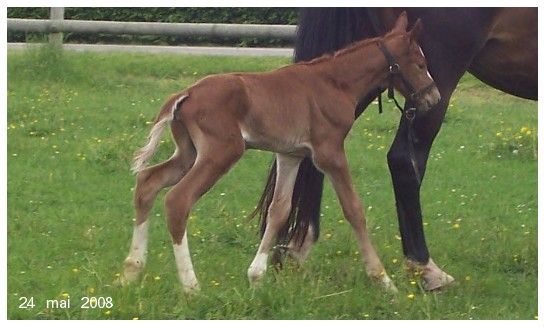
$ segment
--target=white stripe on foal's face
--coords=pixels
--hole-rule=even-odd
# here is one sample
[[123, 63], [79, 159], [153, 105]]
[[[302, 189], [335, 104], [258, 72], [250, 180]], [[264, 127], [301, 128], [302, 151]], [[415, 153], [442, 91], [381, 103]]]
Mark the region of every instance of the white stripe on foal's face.
[[[430, 74], [427, 68], [427, 72], [426, 72], [429, 78], [433, 81], [434, 81], [434, 80]], [[423, 57], [424, 59], [425, 57], [425, 56], [423, 52], [421, 47], [418, 47], [420, 52]]]

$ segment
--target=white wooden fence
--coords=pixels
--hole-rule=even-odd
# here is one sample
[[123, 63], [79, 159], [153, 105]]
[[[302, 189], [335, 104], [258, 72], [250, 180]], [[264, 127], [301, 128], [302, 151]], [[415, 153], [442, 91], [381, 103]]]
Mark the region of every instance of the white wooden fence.
[[296, 26], [290, 25], [265, 25], [243, 24], [218, 24], [196, 23], [162, 23], [140, 22], [96, 21], [72, 20], [64, 20], [64, 8], [54, 7], [51, 11], [50, 20], [30, 19], [21, 19], [7, 18], [7, 31], [48, 33], [50, 42], [58, 45], [62, 43], [62, 32], [119, 34], [134, 35], [161, 35], [198, 37], [200, 36], [211, 37], [240, 38], [245, 37], [265, 39], [270, 38], [293, 41], [295, 34]]

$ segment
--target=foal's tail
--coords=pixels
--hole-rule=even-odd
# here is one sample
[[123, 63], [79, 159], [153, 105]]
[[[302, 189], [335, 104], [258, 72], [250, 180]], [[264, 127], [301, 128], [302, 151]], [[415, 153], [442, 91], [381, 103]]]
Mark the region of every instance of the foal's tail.
[[136, 152], [134, 160], [131, 169], [135, 174], [141, 171], [147, 167], [148, 162], [152, 157], [156, 151], [161, 134], [168, 123], [174, 120], [174, 116], [179, 107], [189, 96], [185, 93], [179, 93], [170, 97], [170, 99], [163, 105], [159, 114], [157, 117], [148, 137], [148, 143]]

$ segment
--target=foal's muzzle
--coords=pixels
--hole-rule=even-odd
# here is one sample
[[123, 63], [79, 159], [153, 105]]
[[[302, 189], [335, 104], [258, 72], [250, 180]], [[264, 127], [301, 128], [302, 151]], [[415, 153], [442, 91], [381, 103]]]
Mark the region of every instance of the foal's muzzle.
[[439, 91], [434, 82], [433, 82], [427, 86], [419, 91], [411, 95], [410, 98], [417, 106], [421, 110], [425, 112], [429, 110], [434, 106], [439, 103], [441, 99], [441, 95], [440, 95]]
[[436, 85], [434, 81], [431, 82], [431, 83], [415, 92], [413, 92], [410, 96], [410, 100], [416, 102], [418, 101], [424, 96], [434, 88], [436, 88]]

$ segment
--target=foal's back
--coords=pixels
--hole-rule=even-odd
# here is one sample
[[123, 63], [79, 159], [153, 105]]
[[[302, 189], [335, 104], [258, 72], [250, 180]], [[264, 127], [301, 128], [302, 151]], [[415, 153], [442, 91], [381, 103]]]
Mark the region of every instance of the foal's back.
[[321, 72], [310, 65], [300, 65], [294, 64], [270, 72], [258, 73], [237, 73], [214, 75], [204, 78], [186, 90], [189, 97], [181, 112], [181, 116], [187, 124], [196, 117], [200, 128], [217, 130], [219, 124], [224, 129], [237, 129], [246, 143], [246, 148], [256, 148], [281, 153], [305, 155], [310, 154], [311, 144], [316, 132], [325, 128], [334, 120], [349, 129], [353, 120], [353, 112], [343, 110], [332, 112], [338, 107], [339, 99], [338, 91], [333, 88]]

